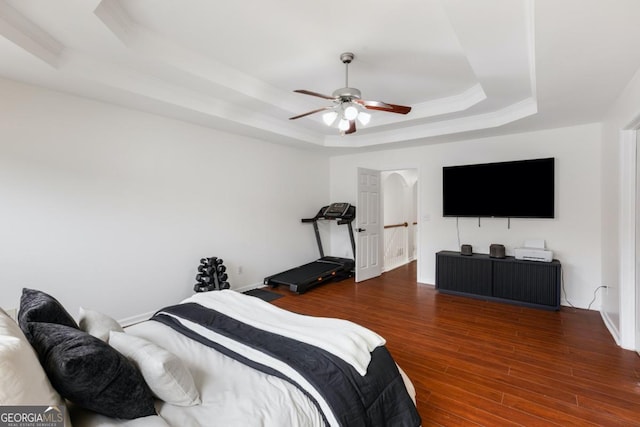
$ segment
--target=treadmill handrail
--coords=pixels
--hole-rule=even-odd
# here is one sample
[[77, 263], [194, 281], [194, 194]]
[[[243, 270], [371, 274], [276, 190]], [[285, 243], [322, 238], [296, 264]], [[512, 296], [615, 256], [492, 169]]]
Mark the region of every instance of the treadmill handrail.
[[339, 225], [348, 224], [353, 222], [353, 219], [347, 219], [327, 218], [304, 218], [300, 220], [303, 223], [311, 223], [316, 222], [320, 220], [325, 220], [329, 221], [336, 220], [337, 224]]

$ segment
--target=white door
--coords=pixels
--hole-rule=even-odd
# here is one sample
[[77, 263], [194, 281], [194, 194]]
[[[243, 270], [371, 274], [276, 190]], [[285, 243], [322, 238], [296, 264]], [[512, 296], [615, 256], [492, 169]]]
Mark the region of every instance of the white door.
[[358, 193], [356, 209], [356, 270], [355, 281], [359, 282], [382, 275], [382, 245], [381, 238], [383, 230], [383, 225], [381, 219], [381, 198], [380, 171], [358, 168], [357, 178], [358, 182], [357, 189]]
[[636, 224], [635, 231], [636, 237], [635, 245], [636, 251], [635, 253], [636, 259], [635, 295], [635, 349], [640, 355], [640, 131], [636, 130], [636, 135], [636, 208], [635, 212], [636, 216]]

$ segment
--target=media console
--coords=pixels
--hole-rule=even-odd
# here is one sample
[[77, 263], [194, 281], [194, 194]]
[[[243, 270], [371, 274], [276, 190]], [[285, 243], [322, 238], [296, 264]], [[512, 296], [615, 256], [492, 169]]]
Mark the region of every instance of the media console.
[[561, 266], [560, 261], [542, 262], [518, 260], [513, 257], [499, 258], [492, 258], [485, 254], [462, 255], [458, 252], [448, 251], [441, 251], [436, 254], [436, 288], [443, 293], [455, 294], [490, 300], [512, 303], [531, 307], [552, 310], [558, 310], [560, 306], [561, 276]]

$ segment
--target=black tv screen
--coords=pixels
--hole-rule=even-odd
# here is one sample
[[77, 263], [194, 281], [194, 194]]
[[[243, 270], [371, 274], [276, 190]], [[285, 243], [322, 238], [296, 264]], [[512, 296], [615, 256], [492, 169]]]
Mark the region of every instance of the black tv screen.
[[481, 164], [443, 167], [443, 217], [494, 217], [517, 218], [554, 218], [554, 158], [539, 159]]

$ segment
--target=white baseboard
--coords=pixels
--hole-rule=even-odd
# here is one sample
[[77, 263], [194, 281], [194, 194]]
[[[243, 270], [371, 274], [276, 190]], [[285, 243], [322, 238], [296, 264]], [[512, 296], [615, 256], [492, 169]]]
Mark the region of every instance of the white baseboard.
[[236, 288], [231, 288], [234, 290], [240, 292], [245, 292], [254, 289], [260, 288], [266, 286], [262, 283], [258, 283], [256, 284], [246, 285], [242, 287]]
[[[155, 310], [150, 312], [144, 313], [132, 316], [120, 320], [117, 322], [124, 327], [130, 326], [147, 320], [155, 314]], [[237, 288], [232, 288], [232, 290], [243, 293], [247, 291], [265, 286], [262, 282], [257, 284], [252, 284]], [[161, 307], [157, 308], [160, 309]]]
[[136, 315], [119, 320], [118, 321], [122, 327], [132, 326], [133, 325], [140, 322], [148, 320], [155, 314], [155, 310], [150, 312], [144, 313], [137, 315]]
[[619, 332], [609, 317], [607, 313], [600, 311], [601, 316], [605, 325], [614, 339], [617, 345], [621, 347], [621, 341]]

